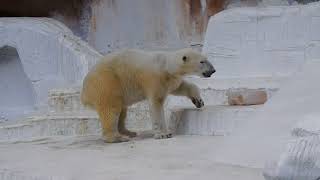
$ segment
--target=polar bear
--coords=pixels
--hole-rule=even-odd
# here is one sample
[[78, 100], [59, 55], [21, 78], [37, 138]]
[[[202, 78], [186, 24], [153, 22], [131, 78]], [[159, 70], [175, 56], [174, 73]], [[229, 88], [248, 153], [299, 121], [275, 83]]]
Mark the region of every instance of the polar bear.
[[163, 105], [166, 98], [169, 94], [180, 96], [186, 96], [194, 103], [197, 108], [201, 108], [204, 104], [196, 85], [187, 82], [182, 78], [187, 75], [197, 75], [203, 77], [210, 77], [215, 71], [213, 65], [208, 61], [206, 56], [190, 48], [181, 49], [167, 52], [163, 51], [156, 51], [148, 52], [136, 49], [128, 49], [112, 53], [107, 55], [90, 70], [84, 79], [81, 94], [81, 102], [97, 111], [102, 127], [102, 131], [105, 142], [111, 143], [128, 141], [130, 137], [135, 137], [137, 134], [126, 129], [125, 124], [126, 115], [128, 106], [143, 100], [148, 100], [151, 113], [152, 127], [155, 139], [169, 138], [173, 135], [167, 129], [164, 117], [164, 109]]

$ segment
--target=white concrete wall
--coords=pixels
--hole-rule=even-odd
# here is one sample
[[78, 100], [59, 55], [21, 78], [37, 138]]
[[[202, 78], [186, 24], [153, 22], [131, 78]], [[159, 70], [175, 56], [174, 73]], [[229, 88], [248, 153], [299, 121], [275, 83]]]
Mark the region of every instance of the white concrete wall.
[[[0, 89], [4, 89], [8, 85], [13, 89], [18, 88], [14, 91], [1, 91], [1, 98], [6, 100], [1, 101], [1, 107], [10, 107], [8, 97], [13, 98], [11, 102], [16, 102], [17, 99], [22, 98], [18, 95], [25, 96], [31, 91], [34, 91], [34, 96], [35, 106], [39, 107], [47, 104], [48, 89], [64, 86], [70, 86], [80, 83], [90, 67], [102, 56], [77, 37], [67, 28], [62, 24], [52, 19], [46, 18], [0, 18], [0, 47], [8, 46], [17, 51], [19, 58], [16, 56], [10, 59], [7, 55], [1, 62], [0, 67], [0, 73], [5, 75], [0, 78], [1, 82]], [[4, 110], [1, 112], [5, 114]]]
[[100, 52], [104, 54], [120, 48], [127, 48], [160, 49], [168, 49], [185, 47], [194, 44], [202, 43], [203, 34], [204, 21], [204, 11], [206, 7], [205, 1], [201, 1], [201, 5], [203, 9], [200, 9], [200, 12], [191, 12], [192, 8], [189, 2], [181, 0], [133, 0], [119, 0], [115, 1], [109, 0], [101, 0], [92, 5], [91, 20], [88, 38], [89, 44], [96, 48]]
[[221, 77], [245, 77], [268, 76], [286, 76], [290, 75], [303, 65], [306, 59], [313, 57], [320, 57], [319, 47], [314, 43], [320, 40], [320, 3], [312, 3], [307, 5], [289, 6], [281, 6], [262, 8], [236, 8], [227, 10], [217, 14], [210, 19], [205, 38], [203, 50], [207, 54], [217, 70], [216, 76]]

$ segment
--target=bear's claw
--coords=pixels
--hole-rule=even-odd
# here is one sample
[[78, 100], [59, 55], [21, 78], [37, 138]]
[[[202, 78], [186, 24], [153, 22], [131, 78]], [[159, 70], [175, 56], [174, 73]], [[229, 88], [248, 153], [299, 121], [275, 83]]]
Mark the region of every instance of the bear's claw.
[[198, 108], [200, 108], [204, 106], [204, 101], [200, 98], [191, 98], [192, 101], [194, 105]]
[[105, 137], [104, 140], [104, 142], [109, 143], [114, 143], [127, 142], [131, 139], [130, 138], [125, 136], [120, 135], [120, 136], [109, 137]]
[[126, 135], [127, 136], [131, 138], [138, 136], [137, 135], [137, 133], [135, 132], [130, 131], [126, 129], [122, 130], [119, 130], [120, 134]]
[[171, 138], [172, 137], [172, 133], [158, 133], [160, 134], [155, 134], [154, 137], [156, 139], [164, 139]]

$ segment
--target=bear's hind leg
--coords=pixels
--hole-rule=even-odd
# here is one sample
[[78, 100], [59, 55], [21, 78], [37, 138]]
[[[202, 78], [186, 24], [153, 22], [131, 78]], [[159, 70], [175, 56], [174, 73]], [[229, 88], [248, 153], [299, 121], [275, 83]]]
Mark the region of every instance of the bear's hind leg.
[[125, 135], [131, 137], [136, 137], [137, 135], [137, 133], [135, 132], [130, 131], [125, 127], [125, 123], [127, 112], [127, 108], [123, 108], [121, 112], [119, 117], [118, 130], [120, 134]]
[[125, 142], [129, 141], [129, 138], [120, 134], [118, 130], [119, 115], [120, 113], [119, 111], [113, 108], [108, 108], [104, 107], [103, 109], [98, 109], [99, 118], [102, 126], [103, 135], [104, 139], [105, 142], [110, 143]]

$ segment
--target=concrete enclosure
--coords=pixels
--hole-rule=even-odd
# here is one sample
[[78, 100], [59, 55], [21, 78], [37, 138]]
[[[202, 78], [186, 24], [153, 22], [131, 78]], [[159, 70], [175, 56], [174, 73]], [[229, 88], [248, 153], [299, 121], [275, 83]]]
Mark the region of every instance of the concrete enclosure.
[[[101, 52], [106, 53], [125, 48], [160, 49], [172, 49], [201, 43], [205, 31], [204, 45], [203, 50], [218, 71], [210, 78], [193, 77], [184, 79], [197, 84], [205, 105], [202, 109], [195, 108], [190, 99], [170, 96], [165, 104], [164, 116], [169, 130], [176, 138], [157, 140], [152, 139], [152, 132], [140, 132], [151, 130], [152, 124], [147, 101], [139, 103], [127, 108], [126, 128], [139, 133], [132, 141], [111, 145], [104, 143], [101, 125], [97, 113], [81, 105], [80, 100], [80, 89], [83, 78], [102, 55], [81, 39], [74, 35], [74, 30], [50, 18], [0, 18], [0, 180], [69, 180], [132, 179], [139, 180], [150, 177], [161, 180], [171, 178], [189, 180], [199, 179], [240, 180], [262, 180], [264, 175], [266, 180], [315, 180], [320, 178], [320, 131], [319, 114], [320, 85], [317, 83], [320, 75], [320, 34], [320, 2], [303, 6], [273, 6], [262, 8], [257, 1], [269, 4], [283, 4], [288, 0], [247, 0], [260, 7], [233, 8], [217, 14], [211, 18], [206, 29], [206, 20], [208, 14], [212, 13], [213, 2], [224, 2], [217, 0], [102, 0], [97, 1], [79, 0], [79, 2], [91, 2], [86, 21], [87, 34], [79, 34]], [[241, 0], [236, 6], [241, 6], [245, 0]], [[64, 3], [58, 0], [53, 3]], [[45, 6], [52, 8], [49, 3]]]

